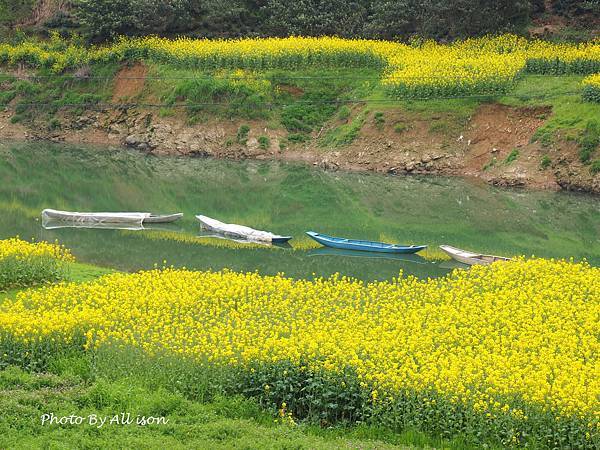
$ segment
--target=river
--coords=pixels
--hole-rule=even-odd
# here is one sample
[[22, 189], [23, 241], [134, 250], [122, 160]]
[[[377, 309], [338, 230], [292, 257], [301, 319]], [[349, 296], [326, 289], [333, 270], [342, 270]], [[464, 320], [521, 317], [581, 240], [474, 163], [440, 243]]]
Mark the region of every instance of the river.
[[[138, 152], [103, 148], [87, 148], [41, 143], [2, 143], [0, 147], [0, 238], [18, 235], [24, 239], [57, 240], [69, 247], [80, 261], [127, 271], [145, 269], [164, 264], [197, 269], [256, 271], [265, 274], [283, 273], [297, 279], [338, 273], [367, 280], [391, 279], [401, 272], [424, 278], [444, 275], [457, 265], [447, 261], [431, 261], [429, 256], [412, 258], [379, 256], [367, 253], [338, 253], [316, 248], [303, 232], [310, 230], [347, 237], [429, 245], [432, 249], [443, 243], [463, 248], [497, 254], [586, 259], [593, 265], [600, 265], [600, 198], [576, 193], [506, 190], [457, 178], [397, 176], [355, 173], [325, 172], [305, 165], [279, 162], [238, 161], [147, 156]], [[184, 212], [184, 219], [173, 225], [140, 230], [72, 229], [43, 229], [40, 217], [43, 208], [85, 211], [150, 211], [160, 213]], [[294, 237], [292, 248], [249, 246], [201, 237], [195, 214], [204, 214], [226, 222], [242, 224]]]

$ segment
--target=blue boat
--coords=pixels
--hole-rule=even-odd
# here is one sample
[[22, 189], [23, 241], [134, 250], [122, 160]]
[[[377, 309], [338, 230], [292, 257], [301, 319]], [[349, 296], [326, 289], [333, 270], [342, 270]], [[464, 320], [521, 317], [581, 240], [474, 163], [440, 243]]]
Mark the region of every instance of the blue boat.
[[366, 251], [384, 253], [409, 254], [413, 254], [427, 248], [427, 245], [417, 246], [413, 245], [409, 246], [405, 246], [396, 244], [390, 244], [376, 241], [356, 240], [330, 236], [311, 231], [306, 232], [306, 234], [316, 241], [325, 246], [334, 248], [350, 250]]

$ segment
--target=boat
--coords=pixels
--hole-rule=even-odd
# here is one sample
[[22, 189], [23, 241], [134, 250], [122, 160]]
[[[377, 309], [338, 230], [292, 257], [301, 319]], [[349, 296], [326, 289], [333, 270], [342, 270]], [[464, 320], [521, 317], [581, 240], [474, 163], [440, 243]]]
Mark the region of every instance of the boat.
[[181, 218], [184, 214], [180, 213], [167, 215], [159, 215], [146, 212], [77, 212], [63, 211], [51, 209], [44, 209], [42, 213], [43, 224], [52, 221], [59, 221], [72, 223], [89, 224], [97, 223], [112, 224], [130, 224], [155, 223], [168, 223], [173, 222]]
[[162, 215], [156, 214], [152, 214], [148, 217], [144, 218], [143, 223], [171, 223], [177, 221], [183, 217], [183, 213], [176, 213], [172, 214], [168, 214]]
[[280, 244], [288, 242], [293, 237], [277, 235], [270, 232], [255, 229], [241, 225], [224, 223], [212, 218], [202, 215], [197, 215], [196, 217], [204, 230], [215, 232], [225, 236], [248, 241], [263, 242], [276, 244]]
[[42, 227], [46, 230], [55, 230], [67, 228], [88, 229], [117, 230], [139, 231], [147, 229], [140, 223], [114, 223], [92, 222], [77, 222], [51, 219], [49, 220], [43, 220]]
[[396, 244], [392, 244], [374, 241], [347, 239], [348, 238], [335, 237], [311, 231], [306, 232], [306, 234], [313, 239], [323, 245], [329, 247], [341, 249], [365, 251], [385, 253], [408, 254], [414, 254], [428, 247], [425, 245], [412, 245], [408, 246]]
[[481, 254], [475, 253], [457, 248], [447, 245], [440, 245], [440, 249], [442, 250], [455, 260], [464, 264], [471, 265], [489, 265], [498, 261], [513, 261], [509, 258], [500, 256]]

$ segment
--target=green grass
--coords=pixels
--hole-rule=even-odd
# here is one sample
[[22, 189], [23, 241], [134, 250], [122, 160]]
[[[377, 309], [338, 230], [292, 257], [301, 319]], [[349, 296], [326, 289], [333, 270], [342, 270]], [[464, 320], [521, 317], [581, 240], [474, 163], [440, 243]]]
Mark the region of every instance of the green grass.
[[547, 168], [551, 166], [552, 161], [550, 157], [548, 155], [544, 155], [541, 159], [540, 163], [540, 167], [542, 170], [546, 170]]
[[[383, 434], [382, 438], [390, 442], [377, 441], [377, 432], [366, 429], [354, 431], [356, 438], [337, 430], [327, 432], [303, 426], [291, 426], [275, 423], [272, 415], [265, 412], [253, 401], [238, 397], [218, 397], [207, 403], [195, 402], [163, 389], [152, 389], [131, 380], [109, 381], [102, 379], [87, 381], [78, 373], [54, 374], [29, 374], [12, 367], [0, 372], [0, 410], [13, 412], [4, 415], [0, 425], [0, 448], [171, 448], [175, 449], [194, 448], [226, 449], [233, 448], [287, 449], [381, 448], [390, 448], [402, 437]], [[167, 417], [167, 425], [151, 425], [145, 426], [110, 424], [110, 419], [121, 413], [129, 413], [134, 419], [138, 416]], [[74, 415], [85, 417], [85, 425], [41, 425], [42, 414], [54, 413], [57, 417]], [[110, 418], [101, 428], [89, 424], [89, 417], [93, 415]], [[416, 434], [411, 440], [427, 440]], [[364, 438], [359, 437], [362, 431]]]
[[506, 163], [504, 164], [509, 164], [513, 162], [518, 159], [519, 155], [519, 150], [517, 149], [513, 149], [509, 155], [506, 158], [504, 162]]
[[590, 119], [587, 123], [585, 128], [581, 134], [578, 140], [580, 147], [579, 153], [580, 161], [584, 163], [589, 162], [593, 154], [600, 145], [600, 123], [595, 119]]
[[270, 147], [271, 143], [270, 139], [266, 136], [264, 135], [260, 135], [257, 140], [260, 148], [264, 150], [268, 149]]
[[[66, 264], [65, 281], [72, 282], [85, 282], [90, 281], [107, 274], [115, 272], [113, 269], [105, 268], [83, 263], [74, 262]], [[18, 292], [19, 292], [25, 288], [12, 288], [0, 292], [0, 306], [3, 301], [14, 298]]]
[[527, 107], [552, 107], [551, 113], [545, 122], [536, 132], [533, 140], [538, 141], [544, 146], [548, 146], [555, 142], [559, 133], [562, 139], [569, 139], [578, 140], [594, 118], [600, 117], [600, 104], [592, 103], [584, 101], [581, 94], [581, 82], [584, 76], [550, 76], [526, 75], [517, 84], [516, 88], [510, 95], [499, 99], [501, 103], [512, 106]]
[[[458, 439], [450, 440], [435, 438], [411, 429], [396, 433], [384, 427], [368, 425], [323, 427], [298, 421], [281, 421], [277, 412], [271, 409], [264, 409], [257, 400], [235, 395], [221, 394], [214, 390], [210, 396], [199, 398], [194, 391], [179, 389], [186, 384], [193, 386], [193, 379], [185, 379], [186, 373], [185, 367], [167, 377], [159, 376], [168, 372], [144, 359], [137, 359], [140, 352], [128, 353], [126, 358], [120, 361], [111, 351], [91, 357], [77, 352], [50, 356], [46, 372], [34, 374], [11, 365], [0, 370], [0, 410], [6, 412], [0, 421], [0, 448], [15, 448], [184, 448], [328, 449], [345, 448], [436, 448], [463, 449], [475, 448]], [[159, 425], [137, 426], [109, 421], [122, 412], [135, 419], [139, 416], [164, 417], [169, 422]], [[52, 413], [55, 417], [76, 416], [84, 418], [81, 424], [42, 424], [42, 415]], [[102, 427], [90, 424], [90, 415], [109, 418]]]
[[[112, 83], [107, 81], [116, 73], [118, 67], [114, 64], [96, 65], [91, 69], [95, 78], [87, 79], [76, 79], [70, 74], [56, 76], [44, 70], [37, 71], [37, 78], [19, 80], [0, 74], [0, 81], [4, 80], [3, 92], [0, 92], [0, 106], [5, 105], [14, 100], [15, 113], [11, 119], [13, 123], [21, 122], [38, 126], [45, 122], [45, 126], [49, 130], [55, 129], [60, 125], [54, 115], [63, 109], [74, 115], [79, 115], [97, 103], [107, 101], [112, 94]], [[108, 80], [103, 80], [104, 76]]]
[[236, 142], [242, 145], [246, 145], [248, 138], [248, 136], [250, 129], [249, 125], [244, 124], [239, 127], [236, 136]]
[[324, 147], [339, 147], [351, 144], [358, 136], [365, 122], [369, 111], [368, 109], [364, 109], [357, 114], [349, 123], [338, 126], [326, 133], [320, 141], [320, 145]]
[[102, 276], [115, 272], [113, 269], [101, 267], [89, 264], [75, 262], [69, 264], [69, 273], [67, 281], [76, 282], [84, 282], [91, 281]]
[[311, 69], [300, 71], [271, 70], [259, 72], [221, 71], [213, 72], [176, 68], [164, 65], [149, 63], [149, 77], [144, 90], [144, 95], [149, 98], [158, 98], [172, 106], [185, 104], [187, 113], [192, 119], [215, 117], [268, 120], [270, 124], [287, 130], [291, 137], [290, 142], [304, 142], [310, 139], [312, 133], [321, 129], [336, 113], [341, 120], [350, 116], [350, 108], [338, 101], [361, 99], [371, 95], [377, 83], [365, 83], [365, 79], [377, 80], [379, 75], [376, 69]]

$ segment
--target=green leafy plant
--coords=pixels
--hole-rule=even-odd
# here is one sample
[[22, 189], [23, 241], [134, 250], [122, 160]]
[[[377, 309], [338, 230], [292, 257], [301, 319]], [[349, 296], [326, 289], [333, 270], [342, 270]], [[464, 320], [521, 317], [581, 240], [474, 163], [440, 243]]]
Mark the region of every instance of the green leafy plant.
[[247, 125], [245, 124], [240, 126], [237, 132], [236, 139], [239, 144], [246, 145], [248, 139], [248, 135], [251, 128]]
[[340, 109], [338, 113], [338, 118], [341, 120], [346, 120], [350, 117], [351, 113], [351, 112], [350, 108], [346, 105], [343, 105]]
[[519, 155], [519, 150], [517, 149], [513, 149], [510, 154], [506, 157], [505, 162], [505, 164], [509, 164], [513, 162], [518, 159]]
[[264, 150], [268, 149], [270, 147], [271, 143], [270, 139], [266, 136], [264, 135], [262, 135], [258, 137], [258, 143], [260, 148]]
[[544, 170], [550, 167], [552, 161], [548, 155], [544, 155], [541, 159], [540, 164], [541, 169]]
[[495, 166], [497, 162], [497, 158], [494, 156], [488, 163], [483, 166], [483, 170], [485, 171], [489, 170]]
[[383, 127], [385, 123], [385, 120], [384, 113], [379, 111], [374, 113], [374, 121], [377, 128], [381, 130]]
[[394, 131], [399, 134], [400, 134], [408, 130], [409, 129], [408, 125], [407, 125], [403, 123], [398, 123], [394, 125]]
[[579, 152], [580, 161], [586, 164], [590, 160], [592, 155], [600, 144], [600, 123], [596, 120], [589, 120], [586, 125], [586, 126], [579, 139], [579, 143], [580, 147]]

